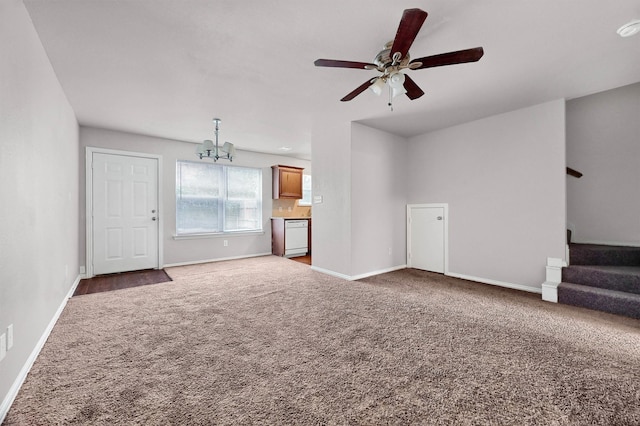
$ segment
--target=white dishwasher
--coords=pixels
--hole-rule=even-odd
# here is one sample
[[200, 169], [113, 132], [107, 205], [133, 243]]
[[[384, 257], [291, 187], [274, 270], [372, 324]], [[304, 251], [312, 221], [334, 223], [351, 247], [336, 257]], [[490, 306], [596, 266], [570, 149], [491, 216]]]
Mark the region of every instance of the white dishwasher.
[[308, 220], [285, 220], [285, 257], [304, 256], [308, 251]]

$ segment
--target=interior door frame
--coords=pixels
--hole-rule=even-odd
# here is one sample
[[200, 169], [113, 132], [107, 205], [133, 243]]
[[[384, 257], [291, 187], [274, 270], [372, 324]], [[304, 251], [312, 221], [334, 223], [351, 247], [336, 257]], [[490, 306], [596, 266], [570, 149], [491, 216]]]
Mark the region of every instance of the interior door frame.
[[157, 238], [158, 236], [158, 269], [163, 268], [163, 246], [161, 243], [163, 240], [163, 228], [164, 218], [162, 192], [162, 155], [144, 153], [93, 147], [86, 147], [85, 156], [85, 215], [86, 221], [85, 254], [85, 278], [90, 278], [94, 276], [93, 272], [93, 217], [92, 213], [93, 203], [93, 154], [97, 153], [121, 156], [138, 157], [157, 160], [158, 165], [157, 169], [158, 229]]
[[443, 208], [444, 228], [444, 275], [449, 275], [449, 225], [448, 227], [449, 219], [449, 210], [448, 203], [426, 203], [424, 204], [407, 204], [406, 229], [407, 227], [407, 248], [406, 246], [407, 256], [406, 262], [408, 268], [411, 268], [411, 213], [411, 208]]

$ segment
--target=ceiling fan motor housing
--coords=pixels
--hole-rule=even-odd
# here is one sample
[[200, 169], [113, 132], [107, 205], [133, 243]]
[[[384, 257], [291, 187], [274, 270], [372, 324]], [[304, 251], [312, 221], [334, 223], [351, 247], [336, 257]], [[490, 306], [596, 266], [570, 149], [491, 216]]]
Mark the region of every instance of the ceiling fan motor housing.
[[[391, 46], [392, 42], [390, 42], [385, 45], [385, 49], [379, 52], [373, 61], [374, 64], [376, 64], [381, 72], [385, 69], [393, 64], [393, 59], [391, 51]], [[408, 52], [403, 59], [402, 57], [398, 65], [401, 69], [407, 66], [410, 60], [410, 56]]]

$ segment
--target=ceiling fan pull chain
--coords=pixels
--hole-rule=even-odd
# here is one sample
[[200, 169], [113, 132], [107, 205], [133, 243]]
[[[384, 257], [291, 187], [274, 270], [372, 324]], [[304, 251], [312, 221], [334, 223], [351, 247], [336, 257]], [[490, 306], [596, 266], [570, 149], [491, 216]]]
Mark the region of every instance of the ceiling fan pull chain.
[[391, 111], [393, 112], [393, 107], [392, 100], [393, 98], [392, 93], [392, 89], [389, 85], [389, 99], [388, 106], [389, 106]]

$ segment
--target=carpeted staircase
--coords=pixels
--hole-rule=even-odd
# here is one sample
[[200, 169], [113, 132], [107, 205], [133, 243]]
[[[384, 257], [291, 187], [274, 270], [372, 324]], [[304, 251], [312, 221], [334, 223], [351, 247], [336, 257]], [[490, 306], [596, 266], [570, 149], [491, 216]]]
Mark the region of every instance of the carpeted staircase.
[[562, 275], [562, 281], [558, 288], [558, 303], [584, 307], [640, 319], [640, 247], [628, 247], [585, 244], [570, 244], [570, 266], [563, 268]]

